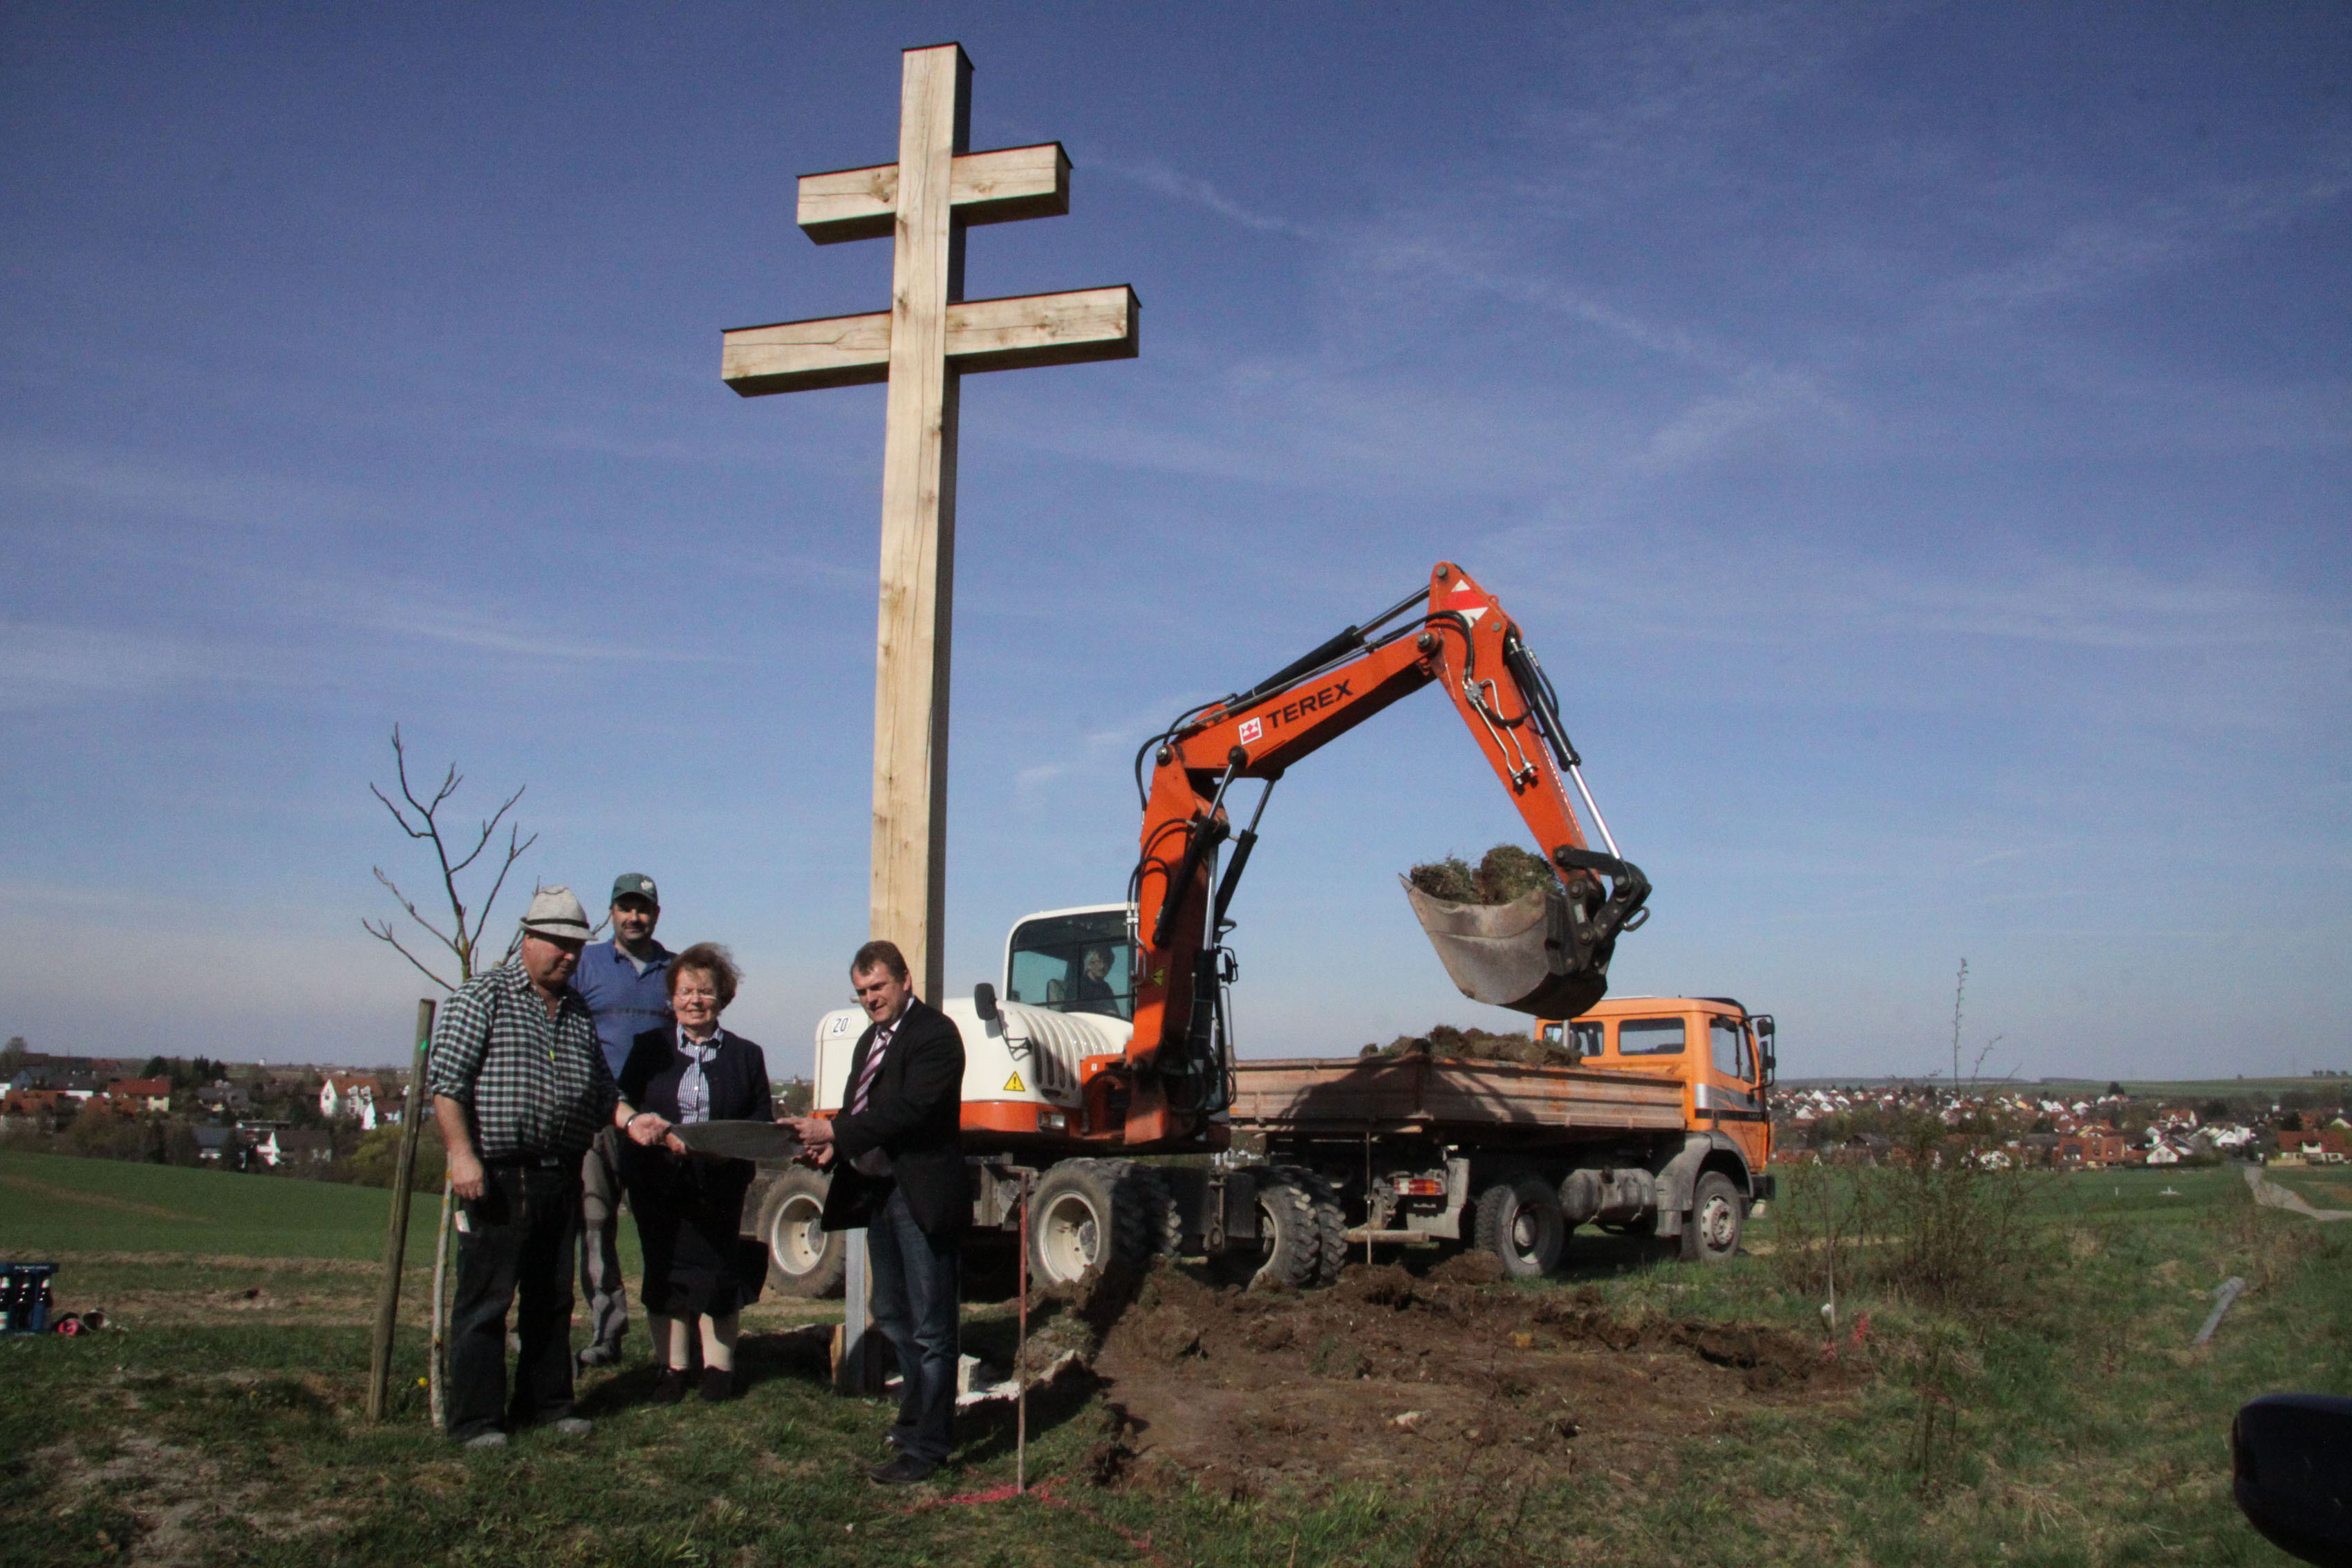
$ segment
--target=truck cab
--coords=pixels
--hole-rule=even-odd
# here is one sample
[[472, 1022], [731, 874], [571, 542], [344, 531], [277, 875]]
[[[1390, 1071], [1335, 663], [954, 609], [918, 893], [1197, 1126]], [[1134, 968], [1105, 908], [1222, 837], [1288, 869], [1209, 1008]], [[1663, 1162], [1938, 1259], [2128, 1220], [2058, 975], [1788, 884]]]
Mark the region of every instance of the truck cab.
[[1538, 1020], [1538, 1037], [1572, 1051], [1580, 1068], [1677, 1079], [1682, 1083], [1688, 1126], [1720, 1135], [1738, 1146], [1750, 1171], [1761, 1173], [1768, 1163], [1772, 1142], [1768, 1094], [1775, 1073], [1775, 1024], [1770, 1015], [1754, 1015], [1731, 997], [1610, 997], [1572, 1020]]

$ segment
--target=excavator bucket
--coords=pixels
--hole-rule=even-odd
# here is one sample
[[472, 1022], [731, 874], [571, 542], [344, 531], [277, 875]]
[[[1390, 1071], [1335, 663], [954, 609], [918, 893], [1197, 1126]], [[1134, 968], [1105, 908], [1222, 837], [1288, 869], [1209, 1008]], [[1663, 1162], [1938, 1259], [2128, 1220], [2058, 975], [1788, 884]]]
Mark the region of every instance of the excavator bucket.
[[1564, 1019], [1583, 1014], [1605, 994], [1609, 943], [1591, 952], [1590, 942], [1580, 942], [1573, 910], [1558, 888], [1538, 888], [1508, 903], [1497, 905], [1460, 904], [1434, 898], [1400, 878], [1417, 917], [1450, 975], [1463, 994], [1474, 1000], [1540, 1017]]

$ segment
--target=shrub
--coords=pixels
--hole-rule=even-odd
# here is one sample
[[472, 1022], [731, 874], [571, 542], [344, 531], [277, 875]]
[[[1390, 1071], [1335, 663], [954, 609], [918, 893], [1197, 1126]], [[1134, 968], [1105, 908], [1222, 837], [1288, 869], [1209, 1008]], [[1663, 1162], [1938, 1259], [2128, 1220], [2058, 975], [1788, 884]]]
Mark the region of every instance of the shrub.
[[1791, 1167], [1784, 1180], [1788, 1190], [1775, 1209], [1780, 1241], [1774, 1254], [1774, 1270], [1787, 1289], [1823, 1300], [1853, 1292], [1883, 1294], [1931, 1309], [1990, 1312], [2008, 1311], [2029, 1299], [2046, 1238], [2025, 1212], [2037, 1178], [2016, 1167], [1986, 1169], [1975, 1157], [1984, 1142], [1920, 1128], [1894, 1148], [1883, 1165], [1837, 1168], [1818, 1165]]
[[[365, 1134], [349, 1153], [337, 1160], [330, 1173], [331, 1179], [374, 1187], [390, 1188], [395, 1180], [402, 1128], [390, 1124]], [[419, 1138], [410, 1187], [411, 1192], [436, 1191], [443, 1184], [446, 1155], [436, 1125], [428, 1120]]]
[[1487, 849], [1475, 869], [1459, 857], [1413, 866], [1407, 878], [1423, 894], [1455, 903], [1486, 905], [1509, 903], [1540, 887], [1558, 887], [1558, 878], [1544, 858], [1517, 845], [1503, 843]]

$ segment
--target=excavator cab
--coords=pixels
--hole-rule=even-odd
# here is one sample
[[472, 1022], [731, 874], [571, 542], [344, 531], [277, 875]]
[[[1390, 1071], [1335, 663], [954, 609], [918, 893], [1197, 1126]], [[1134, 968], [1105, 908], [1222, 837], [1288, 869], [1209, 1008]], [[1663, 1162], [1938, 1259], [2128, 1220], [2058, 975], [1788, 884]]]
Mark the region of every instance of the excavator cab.
[[1127, 905], [1112, 905], [1047, 912], [1020, 921], [1007, 941], [1003, 999], [1063, 1012], [1095, 1014], [1131, 1021], [1134, 1010], [1135, 949]]

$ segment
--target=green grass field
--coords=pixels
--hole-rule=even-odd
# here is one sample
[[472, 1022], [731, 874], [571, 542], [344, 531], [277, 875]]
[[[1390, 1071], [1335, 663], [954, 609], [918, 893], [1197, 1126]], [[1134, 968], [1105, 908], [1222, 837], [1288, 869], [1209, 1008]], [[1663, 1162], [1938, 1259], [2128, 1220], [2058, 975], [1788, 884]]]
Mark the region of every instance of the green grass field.
[[[0, 1151], [0, 1256], [26, 1260], [54, 1253], [121, 1252], [203, 1254], [278, 1258], [380, 1258], [391, 1195], [387, 1191], [286, 1178]], [[418, 1213], [432, 1215], [437, 1200], [419, 1199]]]
[[[1045, 1499], [959, 1498], [1011, 1481], [1010, 1426], [1002, 1415], [968, 1420], [952, 1485], [884, 1495], [862, 1479], [888, 1420], [884, 1405], [830, 1394], [776, 1341], [747, 1342], [748, 1395], [723, 1407], [649, 1408], [642, 1363], [583, 1381], [583, 1406], [600, 1425], [582, 1447], [527, 1435], [502, 1456], [460, 1456], [424, 1420], [420, 1335], [403, 1336], [394, 1420], [371, 1429], [358, 1416], [368, 1340], [359, 1322], [320, 1326], [289, 1304], [295, 1291], [371, 1289], [349, 1260], [376, 1257], [385, 1194], [38, 1156], [0, 1157], [0, 1252], [20, 1257], [47, 1244], [102, 1271], [107, 1251], [188, 1254], [184, 1292], [158, 1288], [124, 1314], [128, 1332], [0, 1342], [0, 1563], [473, 1564], [1230, 1564], [1239, 1568], [1559, 1563], [1653, 1565], [2284, 1563], [2231, 1506], [2224, 1437], [2231, 1411], [2253, 1394], [2289, 1387], [2352, 1394], [2352, 1222], [2328, 1226], [2254, 1207], [2237, 1170], [2137, 1171], [2039, 1179], [2028, 1209], [2040, 1260], [2003, 1310], [1964, 1313], [1847, 1296], [1843, 1321], [1872, 1312], [1867, 1340], [1843, 1352], [1857, 1373], [1811, 1402], [1725, 1415], [1639, 1478], [1481, 1449], [1432, 1450], [1427, 1475], [1382, 1489], [1297, 1485], [1251, 1495], [1089, 1484], [1089, 1457], [1103, 1431], [1099, 1396], [1036, 1412], [1031, 1473], [1053, 1482]], [[1819, 1333], [1818, 1300], [1789, 1287], [1770, 1220], [1751, 1226], [1752, 1255], [1702, 1271], [1579, 1232], [1566, 1277], [1524, 1291], [1591, 1290], [1622, 1320], [1691, 1316]], [[253, 1278], [279, 1298], [273, 1321], [236, 1321], [210, 1281]], [[2234, 1273], [2251, 1284], [2210, 1350], [2189, 1348], [2215, 1284]], [[1004, 1337], [999, 1311], [974, 1325], [975, 1338]]]

